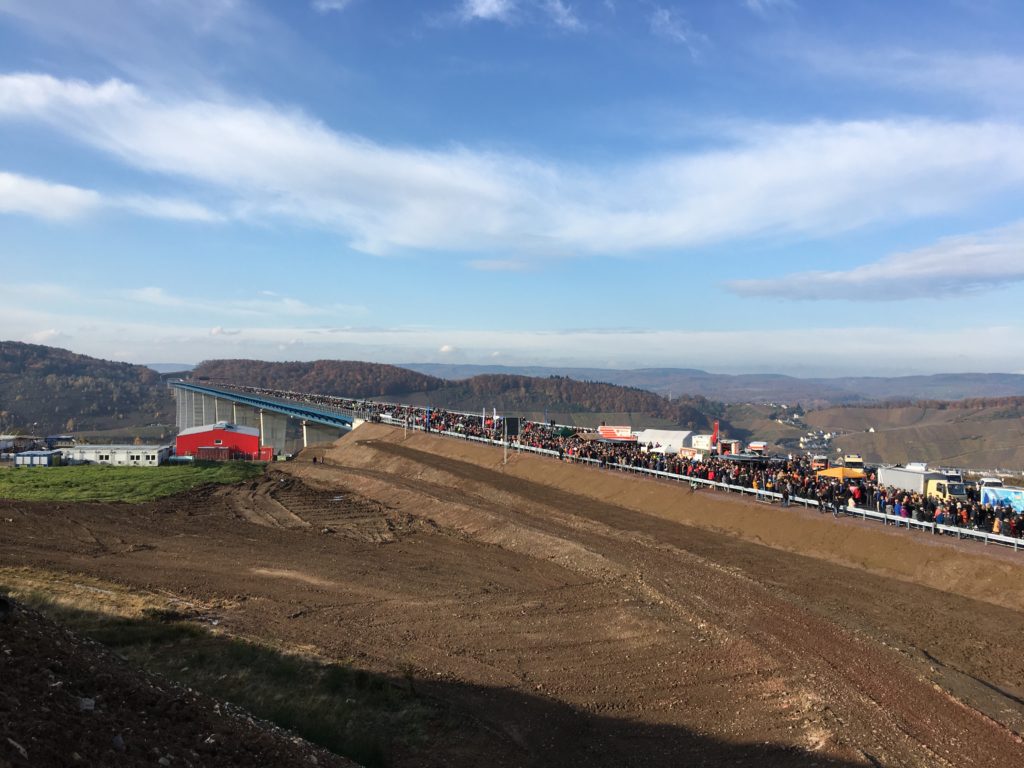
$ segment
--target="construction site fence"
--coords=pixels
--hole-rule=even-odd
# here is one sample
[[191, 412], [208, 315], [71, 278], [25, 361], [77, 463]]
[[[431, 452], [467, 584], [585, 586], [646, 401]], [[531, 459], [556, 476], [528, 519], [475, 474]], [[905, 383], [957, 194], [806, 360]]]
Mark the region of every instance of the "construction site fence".
[[[781, 493], [641, 467], [576, 456], [552, 450], [521, 444], [517, 442], [465, 434], [460, 432], [428, 429], [421, 425], [382, 415], [379, 422], [398, 427], [505, 448], [514, 452], [526, 452], [555, 457], [572, 463], [602, 466], [607, 469], [688, 484], [693, 488], [709, 488], [730, 493], [752, 496], [758, 501], [770, 504], [783, 501]], [[880, 512], [866, 507], [842, 505], [837, 508], [826, 502], [821, 504], [816, 500], [791, 495], [789, 504], [812, 508], [819, 508], [820, 512], [883, 522], [884, 524], [921, 530], [936, 535], [947, 535], [962, 539], [971, 539], [994, 545], [1009, 547], [1019, 552], [1023, 542], [1018, 538], [977, 530], [927, 521], [921, 521]]]

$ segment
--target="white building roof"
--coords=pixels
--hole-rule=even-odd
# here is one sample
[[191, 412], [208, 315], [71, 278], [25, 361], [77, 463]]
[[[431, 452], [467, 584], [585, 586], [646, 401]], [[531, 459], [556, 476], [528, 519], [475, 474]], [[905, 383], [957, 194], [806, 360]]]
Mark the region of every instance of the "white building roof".
[[72, 448], [61, 449], [68, 452], [85, 451], [113, 451], [117, 450], [154, 451], [167, 450], [171, 448], [171, 445], [145, 445], [123, 444], [78, 444]]
[[227, 422], [218, 422], [214, 424], [194, 427], [182, 430], [178, 433], [178, 437], [188, 435], [197, 434], [215, 431], [227, 431], [252, 436], [259, 436], [259, 428], [234, 424]]

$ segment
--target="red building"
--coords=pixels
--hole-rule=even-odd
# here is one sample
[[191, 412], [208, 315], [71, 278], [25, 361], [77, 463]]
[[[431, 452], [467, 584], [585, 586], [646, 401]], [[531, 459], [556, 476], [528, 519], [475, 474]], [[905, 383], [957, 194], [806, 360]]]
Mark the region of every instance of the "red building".
[[269, 460], [272, 450], [269, 446], [261, 450], [259, 430], [254, 427], [242, 426], [224, 422], [187, 429], [180, 432], [176, 440], [176, 456], [193, 456], [203, 460], [226, 460], [233, 459], [256, 460]]

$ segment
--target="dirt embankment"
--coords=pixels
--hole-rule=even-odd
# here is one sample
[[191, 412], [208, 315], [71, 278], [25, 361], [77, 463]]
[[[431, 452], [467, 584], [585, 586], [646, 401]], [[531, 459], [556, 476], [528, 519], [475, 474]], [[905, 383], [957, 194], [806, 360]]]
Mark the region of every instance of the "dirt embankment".
[[[455, 499], [459, 482], [468, 479], [466, 465], [492, 470], [500, 477], [522, 480], [527, 484], [502, 481], [501, 493], [508, 497], [546, 492], [542, 488], [643, 514], [629, 518], [625, 525], [634, 531], [661, 530], [653, 518], [730, 534], [767, 546], [859, 568], [1018, 610], [1024, 610], [1024, 557], [1004, 549], [981, 550], [978, 543], [848, 520], [835, 521], [831, 516], [795, 507], [783, 511], [776, 505], [759, 504], [750, 499], [707, 490], [691, 492], [687, 484], [653, 480], [624, 473], [574, 465], [527, 453], [510, 453], [508, 464], [503, 464], [503, 450], [417, 433], [402, 441], [400, 431], [378, 425], [364, 425], [341, 441], [335, 453], [327, 452], [328, 460], [404, 478], [412, 475], [447, 485]], [[431, 465], [439, 463], [428, 456], [456, 460], [464, 465], [444, 468], [457, 476], [449, 481]]]
[[1024, 659], [1017, 648], [1024, 629], [1018, 563], [859, 522], [773, 508], [525, 455], [501, 465], [501, 451], [365, 424], [319, 455], [328, 461], [314, 465], [305, 457], [244, 488], [222, 493], [197, 493], [146, 506], [4, 504], [0, 559], [4, 564], [74, 572], [222, 606], [218, 618], [222, 632], [263, 640], [408, 680], [425, 702], [461, 719], [460, 729], [439, 730], [420, 747], [396, 742], [391, 762], [397, 766], [698, 765], [996, 767], [1024, 764]]

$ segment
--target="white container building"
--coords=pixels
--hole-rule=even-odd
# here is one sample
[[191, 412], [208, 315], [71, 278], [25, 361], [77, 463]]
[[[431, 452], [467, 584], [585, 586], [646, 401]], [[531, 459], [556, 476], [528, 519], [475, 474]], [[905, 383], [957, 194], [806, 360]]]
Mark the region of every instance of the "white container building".
[[117, 466], [158, 466], [166, 462], [171, 454], [172, 446], [168, 445], [76, 445], [75, 447], [63, 450], [65, 463], [86, 463], [105, 464]]

